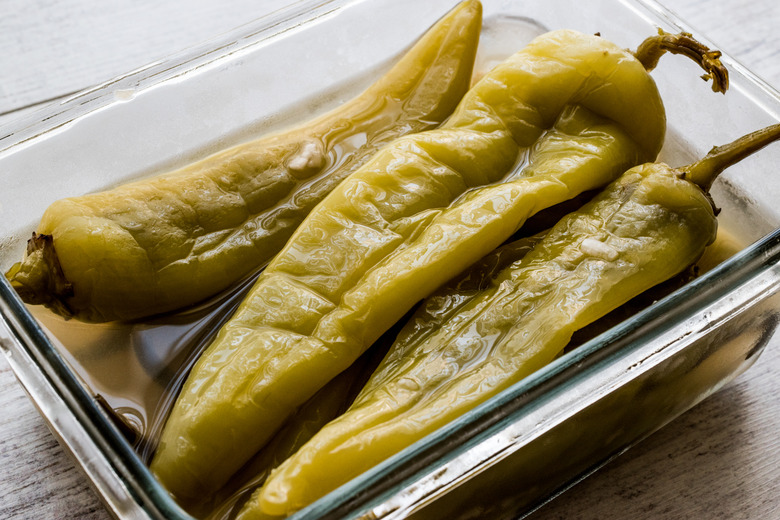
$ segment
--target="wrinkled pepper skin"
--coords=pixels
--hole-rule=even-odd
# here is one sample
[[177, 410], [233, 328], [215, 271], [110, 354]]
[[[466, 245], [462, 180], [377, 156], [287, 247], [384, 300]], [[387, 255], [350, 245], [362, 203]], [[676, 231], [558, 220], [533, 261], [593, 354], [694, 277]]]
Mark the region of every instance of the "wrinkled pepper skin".
[[269, 442], [208, 501], [193, 508], [191, 512], [199, 518], [204, 517], [210, 520], [218, 520], [235, 517], [231, 512], [238, 510], [237, 505], [251, 495], [253, 491], [262, 485], [272, 471], [293, 454], [329, 422], [345, 411], [354, 400], [391, 345], [393, 340], [387, 337], [365, 353], [347, 369], [333, 379], [300, 407]]
[[631, 170], [591, 203], [563, 219], [534, 249], [499, 273], [483, 291], [453, 284], [435, 297], [440, 301], [460, 302], [455, 306], [424, 305], [401, 333], [387, 356], [349, 410], [324, 428], [272, 475], [263, 489], [246, 508], [279, 515], [290, 514], [446, 424], [552, 361], [566, 346], [573, 332], [611, 311], [648, 288], [671, 277], [692, 264], [715, 237], [717, 225], [710, 200], [697, 186], [679, 177], [676, 172], [662, 165], [644, 165]]
[[282, 464], [244, 509], [263, 515], [286, 515], [301, 508], [444, 425], [552, 361], [566, 347], [574, 332], [601, 318], [648, 289], [682, 272], [699, 258], [717, 234], [716, 210], [708, 192], [713, 181], [724, 169], [780, 138], [780, 123], [711, 150], [702, 160], [682, 168], [671, 168], [663, 164], [646, 164], [632, 168], [583, 208], [563, 218], [537, 243], [521, 242], [502, 248], [425, 302], [398, 335], [396, 342], [348, 411], [321, 430], [292, 457]]
[[221, 292], [266, 264], [282, 247], [310, 210], [345, 178], [362, 165], [381, 146], [402, 135], [434, 128], [450, 115], [469, 86], [480, 30], [480, 8], [472, 2], [460, 7], [436, 24], [395, 66], [365, 92], [339, 108], [299, 128], [232, 148], [174, 172], [102, 192], [55, 202], [44, 213], [26, 258], [6, 275], [26, 303], [46, 305], [59, 314], [88, 321], [130, 320], [186, 307]]
[[403, 326], [391, 350], [392, 354], [383, 361], [382, 365], [394, 364], [393, 357], [404, 355], [404, 348], [399, 348], [399, 344], [418, 343], [445, 325], [447, 321], [472, 300], [489, 288], [492, 282], [499, 273], [528, 254], [547, 235], [546, 231], [536, 235], [515, 240], [504, 245], [493, 251], [425, 299]]
[[632, 54], [601, 38], [570, 31], [558, 31], [542, 36], [486, 75], [468, 92], [453, 115], [438, 129], [401, 138], [383, 149], [317, 206], [259, 278], [244, 302], [193, 367], [169, 418], [150, 468], [171, 493], [184, 502], [217, 488], [272, 436], [292, 411], [348, 365], [417, 302], [510, 237], [529, 215], [588, 190], [607, 184], [630, 166], [654, 158], [662, 145], [666, 118], [657, 88], [641, 63]]
[[272, 471], [293, 454], [323, 427], [345, 411], [350, 406], [365, 384], [389, 350], [401, 326], [397, 324], [385, 334], [348, 368], [330, 381], [296, 411], [270, 441], [258, 452], [237, 472], [231, 477], [227, 484], [211, 497], [204, 497], [208, 500], [193, 507], [191, 513], [198, 518], [204, 517], [208, 520], [239, 520], [236, 516], [242, 505], [265, 481]]
[[354, 387], [354, 374], [351, 367], [332, 380], [303, 405], [264, 447], [217, 493], [213, 499], [192, 511], [198, 518], [203, 517], [197, 512], [206, 512], [209, 520], [229, 517], [230, 513], [247, 494], [264, 483], [271, 471], [292, 455], [326, 424], [343, 412], [350, 392]]
[[[487, 256], [470, 268], [464, 276], [458, 277], [424, 301], [422, 306], [415, 312], [403, 328], [404, 337], [407, 342], [413, 337], [415, 341], [419, 341], [420, 336], [432, 333], [460, 308], [487, 288], [497, 273], [532, 250], [535, 244], [543, 238], [541, 234], [515, 241], [503, 246]], [[268, 470], [277, 467], [290, 457], [327, 424], [338, 416], [334, 413], [325, 423], [321, 422], [324, 414], [316, 413], [316, 422], [308, 417], [314, 410], [312, 405], [323, 399], [325, 391], [335, 386], [336, 394], [345, 374], [351, 378], [356, 366], [362, 367], [359, 359], [325, 386], [295, 415], [259, 453], [287, 454], [275, 457], [272, 464], [264, 464], [258, 469], [249, 467], [251, 463], [243, 467], [239, 474], [255, 474], [252, 482], [258, 488], [241, 504], [237, 504], [236, 498], [209, 516], [207, 520], [221, 520], [228, 517], [228, 506], [241, 505], [234, 520], [271, 520], [285, 516], [269, 515], [259, 509], [262, 485], [269, 476]], [[295, 428], [300, 424], [316, 424], [316, 428], [305, 428], [305, 435], [300, 435]], [[278, 449], [275, 445], [284, 442], [283, 446], [291, 445], [291, 449]], [[359, 383], [361, 390], [370, 375]], [[387, 354], [389, 344], [381, 349]], [[376, 370], [379, 358], [370, 371]], [[395, 337], [396, 333], [384, 335]], [[346, 411], [346, 407], [337, 414]], [[385, 360], [383, 364], [393, 361]], [[356, 397], [357, 391], [350, 401]]]

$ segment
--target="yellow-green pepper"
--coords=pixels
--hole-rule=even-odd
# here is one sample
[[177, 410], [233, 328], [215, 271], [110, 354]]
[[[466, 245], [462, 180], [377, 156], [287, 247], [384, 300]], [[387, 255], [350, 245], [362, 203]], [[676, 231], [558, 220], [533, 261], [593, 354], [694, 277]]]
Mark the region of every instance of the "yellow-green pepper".
[[291, 456], [323, 427], [347, 409], [391, 346], [395, 334], [388, 333], [367, 351], [346, 370], [337, 376], [300, 407], [269, 442], [246, 464], [213, 497], [204, 497], [206, 502], [192, 505], [192, 512], [199, 517], [206, 515], [207, 520], [218, 520], [234, 516], [253, 491], [262, 485], [274, 469]]
[[532, 213], [590, 189], [605, 185], [631, 165], [655, 158], [663, 141], [665, 117], [658, 89], [636, 56], [601, 38], [570, 31], [557, 31], [542, 36], [482, 78], [466, 95], [452, 116], [438, 129], [402, 138], [384, 148], [318, 205], [260, 277], [243, 303], [194, 366], [168, 420], [151, 468], [168, 490], [184, 502], [210, 492], [218, 487], [272, 436], [292, 411], [351, 363], [415, 303], [507, 239]]
[[[779, 124], [712, 151], [704, 160], [676, 170], [663, 164], [645, 164], [629, 170], [585, 207], [563, 218], [529, 253], [525, 242], [501, 253], [519, 258], [495, 275], [495, 265], [509, 260], [492, 254], [479, 270], [452, 284], [422, 307], [401, 332], [391, 350], [348, 411], [325, 427], [280, 467], [244, 507], [241, 519], [254, 517], [249, 513], [284, 515], [292, 513], [453, 420], [552, 361], [566, 346], [574, 331], [586, 326], [649, 288], [677, 274], [695, 262], [715, 238], [717, 227], [714, 206], [707, 192], [712, 181], [724, 168], [780, 137]], [[488, 287], [474, 290], [487, 281]]]
[[434, 26], [391, 70], [359, 96], [334, 111], [293, 130], [237, 146], [165, 175], [125, 185], [108, 191], [55, 201], [45, 212], [23, 260], [5, 274], [26, 303], [46, 305], [63, 316], [98, 322], [135, 319], [186, 307], [221, 292], [264, 266], [281, 248], [309, 211], [346, 177], [361, 166], [381, 146], [402, 135], [433, 128], [448, 117], [469, 87], [481, 24], [481, 7], [475, 0], [464, 3]]

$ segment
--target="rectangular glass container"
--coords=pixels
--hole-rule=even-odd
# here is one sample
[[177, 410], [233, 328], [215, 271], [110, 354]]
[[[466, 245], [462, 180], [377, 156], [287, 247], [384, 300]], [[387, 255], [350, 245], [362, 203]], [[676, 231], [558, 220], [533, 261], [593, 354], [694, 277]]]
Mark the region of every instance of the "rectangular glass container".
[[[780, 216], [780, 185], [773, 177], [780, 151], [775, 145], [727, 171], [713, 188], [722, 226], [747, 246], [741, 253], [645, 311], [605, 333], [296, 514], [294, 518], [436, 518], [515, 517], [529, 511], [703, 399], [751, 365], [775, 332], [780, 314]], [[455, 2], [449, 0], [301, 1], [217, 40], [69, 98], [58, 105], [14, 122], [0, 132], [0, 267], [4, 271], [19, 258], [45, 207], [59, 198], [96, 191], [186, 164], [223, 148], [322, 113], [359, 93]], [[133, 354], [154, 352], [156, 367], [181, 355], [166, 337], [170, 323], [118, 328], [65, 322], [40, 309], [24, 307], [4, 279], [0, 283], [0, 344], [17, 376], [66, 450], [74, 455], [110, 511], [120, 518], [189, 518], [154, 479], [102, 404], [118, 409], [144, 401], [129, 386], [104, 379], [85, 351], [117, 340], [135, 342]], [[723, 60], [731, 72], [731, 91], [725, 96], [710, 94], [690, 61], [665, 59], [653, 73], [667, 107], [668, 131], [661, 159], [678, 166], [702, 155], [712, 146], [780, 120], [780, 95], [726, 56]], [[543, 2], [484, 0], [484, 27], [477, 68], [480, 73], [546, 30], [569, 28], [600, 35], [630, 49], [659, 27], [676, 32], [688, 28], [658, 4], [642, 0], [605, 0], [597, 3], [557, 0]], [[149, 359], [133, 359], [131, 366], [143, 368]], [[141, 413], [136, 419], [149, 425], [152, 418]]]

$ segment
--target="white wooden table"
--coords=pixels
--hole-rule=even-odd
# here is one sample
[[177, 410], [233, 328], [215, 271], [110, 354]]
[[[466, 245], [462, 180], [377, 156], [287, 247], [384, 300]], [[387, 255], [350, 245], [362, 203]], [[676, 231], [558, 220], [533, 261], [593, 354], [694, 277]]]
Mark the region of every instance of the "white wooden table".
[[[613, 463], [533, 515], [533, 519], [646, 519], [673, 520], [689, 518], [780, 519], [780, 396], [780, 338], [776, 338], [755, 366], [727, 387]], [[230, 0], [226, 2], [191, 1], [113, 0], [98, 3], [81, 0], [0, 0], [0, 124], [53, 100], [105, 80], [240, 25], [281, 4], [285, 0]], [[64, 454], [13, 376], [4, 357], [0, 358], [0, 519], [104, 519], [109, 517], [81, 473]], [[678, 0], [670, 5], [684, 20], [775, 87], [780, 89], [780, 4], [775, 0]]]

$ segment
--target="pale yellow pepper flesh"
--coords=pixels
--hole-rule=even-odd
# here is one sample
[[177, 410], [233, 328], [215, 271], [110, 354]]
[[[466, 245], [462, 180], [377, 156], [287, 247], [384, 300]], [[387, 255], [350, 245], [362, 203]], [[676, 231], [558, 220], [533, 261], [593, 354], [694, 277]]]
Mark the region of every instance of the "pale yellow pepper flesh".
[[599, 318], [641, 292], [677, 274], [695, 261], [714, 238], [717, 225], [709, 199], [694, 185], [677, 177], [670, 169], [659, 165], [642, 165], [631, 170], [583, 209], [564, 218], [528, 253], [495, 276], [485, 288], [468, 297], [461, 307], [443, 312], [439, 323], [434, 323], [434, 316], [416, 317], [431, 324], [421, 331], [414, 320], [402, 330], [391, 350], [349, 410], [329, 424], [276, 470], [264, 487], [243, 509], [276, 515], [289, 515], [457, 418], [552, 361], [564, 349], [574, 331]]
[[399, 334], [389, 352], [348, 411], [327, 425], [273, 473], [264, 486], [244, 507], [242, 517], [290, 514], [457, 418], [551, 362], [566, 347], [574, 332], [597, 320], [652, 287], [682, 272], [700, 258], [706, 247], [715, 240], [718, 226], [714, 203], [707, 193], [714, 179], [728, 166], [780, 139], [779, 123], [712, 150], [705, 158], [689, 166], [675, 169], [663, 164], [644, 164], [630, 169], [583, 208], [564, 217], [544, 237], [504, 247], [425, 301]]
[[464, 5], [433, 27], [382, 77], [359, 96], [315, 120], [285, 132], [233, 147], [176, 171], [99, 193], [59, 200], [46, 209], [24, 261], [15, 265], [6, 276], [26, 303], [43, 304], [62, 315], [88, 321], [131, 320], [184, 308], [222, 292], [263, 267], [282, 247], [309, 211], [346, 177], [361, 166], [378, 148], [402, 135], [434, 128], [448, 117], [469, 87], [479, 36], [479, 8], [473, 3]]
[[[249, 295], [193, 369], [170, 416], [151, 467], [162, 483], [183, 501], [215, 490], [269, 439], [295, 408], [350, 364], [417, 301], [507, 239], [533, 213], [584, 191], [605, 185], [632, 164], [656, 157], [665, 131], [665, 115], [657, 88], [642, 64], [629, 52], [600, 38], [569, 31], [557, 31], [541, 37], [486, 75], [465, 97], [451, 118], [439, 129], [401, 138], [381, 151], [330, 194], [309, 216], [257, 281]], [[550, 127], [569, 114], [576, 135]], [[512, 173], [517, 161], [528, 154], [530, 165]]]

